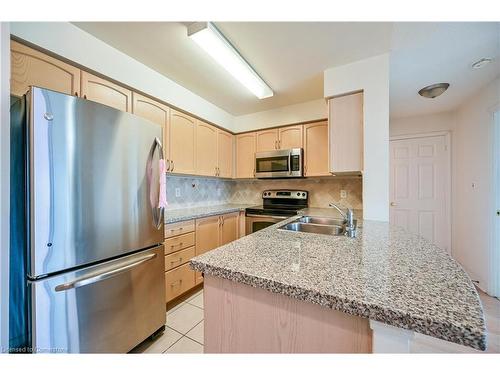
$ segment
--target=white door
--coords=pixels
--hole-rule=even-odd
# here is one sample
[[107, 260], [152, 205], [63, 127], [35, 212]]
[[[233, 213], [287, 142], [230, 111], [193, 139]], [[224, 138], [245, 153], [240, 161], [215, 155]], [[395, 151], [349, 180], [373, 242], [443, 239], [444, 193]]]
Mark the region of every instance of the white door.
[[450, 253], [450, 231], [449, 202], [450, 192], [449, 181], [450, 171], [448, 137], [444, 135], [390, 139], [390, 198], [391, 202], [390, 209], [390, 222], [395, 225], [400, 226], [414, 233], [419, 234]]

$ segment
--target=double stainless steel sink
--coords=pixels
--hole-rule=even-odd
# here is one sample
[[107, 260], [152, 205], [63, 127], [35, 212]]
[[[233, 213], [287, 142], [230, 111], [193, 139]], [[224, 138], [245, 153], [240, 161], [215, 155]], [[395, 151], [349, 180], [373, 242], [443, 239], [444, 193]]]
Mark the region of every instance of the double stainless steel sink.
[[[339, 236], [346, 234], [346, 224], [344, 220], [319, 217], [303, 216], [295, 220], [280, 227], [279, 229], [292, 231], [299, 232], [303, 232], [328, 235]], [[354, 220], [354, 224], [356, 227], [356, 220]]]

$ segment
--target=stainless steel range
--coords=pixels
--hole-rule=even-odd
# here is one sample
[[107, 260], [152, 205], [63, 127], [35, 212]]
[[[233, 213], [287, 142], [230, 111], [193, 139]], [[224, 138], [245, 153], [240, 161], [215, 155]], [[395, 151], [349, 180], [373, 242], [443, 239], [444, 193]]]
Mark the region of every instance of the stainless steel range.
[[303, 209], [308, 207], [308, 192], [301, 190], [267, 190], [262, 193], [263, 205], [251, 207], [246, 209], [246, 235], [265, 228], [292, 216], [297, 215], [299, 210]]

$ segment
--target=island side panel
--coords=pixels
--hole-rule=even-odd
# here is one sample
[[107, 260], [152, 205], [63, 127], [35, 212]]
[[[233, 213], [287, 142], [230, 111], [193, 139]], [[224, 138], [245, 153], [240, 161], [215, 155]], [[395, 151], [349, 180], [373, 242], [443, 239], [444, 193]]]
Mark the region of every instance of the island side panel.
[[205, 275], [204, 285], [205, 353], [372, 353], [372, 332], [369, 326], [369, 320], [278, 294], [225, 279]]

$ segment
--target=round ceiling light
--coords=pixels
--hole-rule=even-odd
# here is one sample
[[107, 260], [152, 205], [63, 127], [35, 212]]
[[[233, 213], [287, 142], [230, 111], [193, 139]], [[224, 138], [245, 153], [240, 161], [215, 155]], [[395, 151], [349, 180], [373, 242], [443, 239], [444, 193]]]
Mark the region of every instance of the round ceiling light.
[[492, 62], [494, 60], [491, 58], [481, 58], [481, 59], [471, 64], [472, 69], [479, 69]]
[[423, 88], [418, 91], [419, 95], [423, 97], [430, 98], [435, 98], [441, 95], [442, 94], [449, 88], [450, 84], [448, 83], [438, 83], [436, 84], [430, 85]]

